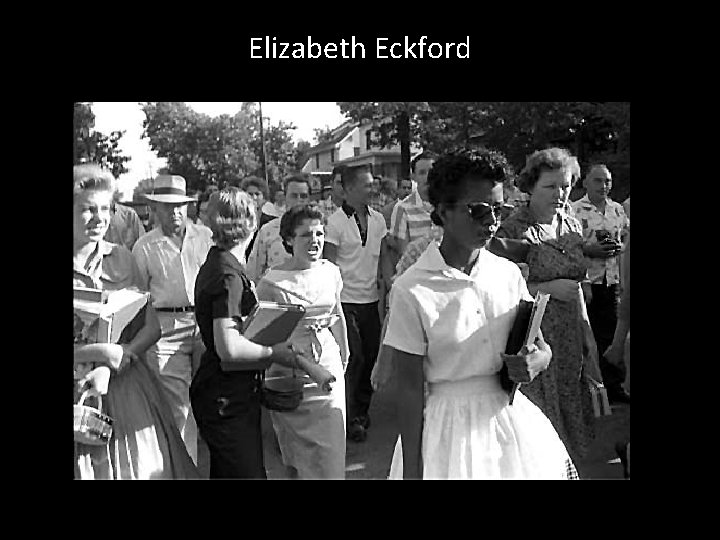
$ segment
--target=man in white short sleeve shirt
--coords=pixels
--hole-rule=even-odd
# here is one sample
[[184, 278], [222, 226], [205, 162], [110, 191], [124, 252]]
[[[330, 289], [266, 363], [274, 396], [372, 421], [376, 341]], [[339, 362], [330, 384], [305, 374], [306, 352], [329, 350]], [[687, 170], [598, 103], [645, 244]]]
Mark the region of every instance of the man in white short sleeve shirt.
[[345, 201], [340, 209], [327, 219], [324, 257], [339, 266], [343, 281], [341, 296], [342, 307], [347, 323], [350, 357], [345, 379], [347, 400], [348, 436], [351, 440], [361, 442], [365, 440], [370, 422], [368, 414], [372, 393], [370, 375], [378, 353], [380, 333], [380, 321], [378, 309], [378, 268], [381, 250], [381, 243], [388, 230], [383, 215], [369, 207], [369, 201], [373, 186], [373, 178], [368, 167], [345, 168], [342, 172], [342, 182], [345, 192]]
[[592, 164], [589, 169], [583, 182], [587, 194], [573, 204], [576, 219], [582, 224], [584, 241], [583, 249], [588, 265], [588, 276], [591, 283], [591, 299], [587, 307], [588, 315], [596, 342], [604, 384], [611, 402], [629, 403], [630, 398], [622, 387], [624, 376], [622, 369], [608, 362], [604, 357], [604, 352], [612, 342], [617, 322], [617, 314], [620, 278], [620, 264], [621, 242], [629, 229], [630, 222], [622, 205], [612, 200], [609, 196], [612, 186], [612, 175], [605, 164]]

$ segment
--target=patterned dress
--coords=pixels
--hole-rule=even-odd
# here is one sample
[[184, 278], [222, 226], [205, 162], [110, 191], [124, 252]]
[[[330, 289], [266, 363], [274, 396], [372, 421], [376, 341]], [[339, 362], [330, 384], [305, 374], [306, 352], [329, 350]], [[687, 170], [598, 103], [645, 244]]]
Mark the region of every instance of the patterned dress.
[[[139, 360], [131, 363], [119, 371], [112, 371], [107, 395], [103, 399], [103, 410], [114, 419], [113, 434], [109, 444], [104, 446], [92, 446], [75, 442], [75, 479], [159, 479], [200, 478], [197, 470], [181, 438], [160, 382], [149, 368], [143, 355]], [[101, 241], [89, 264], [90, 270], [74, 268], [73, 287], [89, 287], [112, 290], [139, 285], [139, 272], [131, 254], [125, 247]], [[132, 341], [129, 334], [135, 334], [144, 323], [144, 309], [122, 334], [120, 339], [121, 343]]]
[[[579, 307], [576, 302], [564, 302], [551, 297], [544, 315], [541, 328], [544, 337], [552, 349], [553, 357], [549, 367], [531, 382], [520, 386], [521, 392], [540, 408], [551, 421], [575, 462], [585, 456], [594, 438], [594, 417], [590, 392], [582, 376], [583, 354], [583, 343]], [[497, 233], [498, 237], [528, 240], [533, 244], [528, 253], [526, 262], [529, 267], [528, 283], [535, 283], [561, 279], [584, 280], [588, 272], [582, 250], [582, 227], [578, 221], [564, 212], [559, 212], [560, 230], [557, 240], [551, 238], [537, 221], [528, 207], [522, 207], [503, 222]]]

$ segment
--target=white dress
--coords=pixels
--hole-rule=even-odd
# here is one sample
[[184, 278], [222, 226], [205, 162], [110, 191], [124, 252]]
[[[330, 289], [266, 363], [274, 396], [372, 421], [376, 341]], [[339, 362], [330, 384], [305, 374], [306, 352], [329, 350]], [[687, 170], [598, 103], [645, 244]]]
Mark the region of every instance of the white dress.
[[[396, 349], [424, 357], [423, 366], [427, 389], [422, 437], [423, 479], [566, 479], [576, 473], [565, 448], [549, 420], [521, 392], [516, 392], [513, 404], [509, 405], [508, 394], [501, 388], [498, 373], [502, 365], [501, 357], [520, 299], [531, 299], [517, 265], [483, 250], [469, 276], [446, 264], [436, 244], [431, 243], [417, 262], [395, 282], [392, 290], [388, 326], [384, 343]], [[389, 478], [402, 478], [402, 447], [397, 441]]]
[[[306, 315], [288, 340], [308, 358], [312, 358], [336, 377], [330, 393], [326, 392], [307, 376], [298, 372], [297, 376], [304, 381], [303, 399], [296, 410], [289, 412], [269, 411], [285, 465], [295, 467], [300, 479], [342, 479], [345, 475], [345, 381], [339, 346], [329, 328], [337, 321], [337, 297], [342, 286], [339, 267], [323, 259], [321, 265], [306, 270], [294, 271], [271, 269], [258, 283], [256, 292], [258, 299], [279, 302], [301, 304], [306, 308]], [[292, 376], [292, 369], [274, 363], [266, 372], [266, 380], [275, 377]]]

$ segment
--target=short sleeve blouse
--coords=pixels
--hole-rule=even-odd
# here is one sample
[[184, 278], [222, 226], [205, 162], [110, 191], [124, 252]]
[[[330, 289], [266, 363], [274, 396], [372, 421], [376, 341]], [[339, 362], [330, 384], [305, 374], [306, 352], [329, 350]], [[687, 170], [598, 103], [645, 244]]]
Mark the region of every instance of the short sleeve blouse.
[[196, 320], [200, 328], [202, 338], [206, 348], [218, 360], [214, 342], [213, 320], [219, 318], [231, 318], [239, 320], [248, 315], [257, 302], [252, 284], [239, 261], [229, 252], [214, 245], [209, 251], [206, 261], [200, 269], [195, 286], [195, 306]]
[[384, 344], [398, 350], [426, 358], [424, 365], [425, 378], [429, 382], [455, 381], [477, 376], [485, 376], [497, 373], [502, 367], [501, 353], [505, 350], [507, 340], [520, 300], [532, 300], [520, 271], [515, 264], [484, 249], [480, 251], [477, 262], [469, 276], [447, 265], [442, 256], [436, 243], [432, 242], [414, 265], [398, 278], [391, 291], [389, 317]]
[[117, 290], [133, 286], [139, 287], [141, 283], [140, 273], [131, 252], [125, 247], [102, 240], [98, 242], [97, 248], [88, 260], [86, 268], [74, 267], [73, 281], [75, 287], [86, 287], [107, 290]]

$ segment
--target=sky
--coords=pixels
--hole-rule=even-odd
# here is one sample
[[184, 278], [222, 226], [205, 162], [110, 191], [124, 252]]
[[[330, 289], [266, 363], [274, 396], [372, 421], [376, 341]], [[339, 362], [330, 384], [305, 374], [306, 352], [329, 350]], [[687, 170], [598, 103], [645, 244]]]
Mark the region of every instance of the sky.
[[[141, 139], [143, 129], [142, 124], [145, 117], [138, 102], [93, 102], [92, 107], [95, 118], [95, 129], [107, 135], [112, 131], [119, 130], [126, 131], [119, 144], [123, 154], [133, 158], [125, 165], [130, 171], [119, 178], [119, 186], [125, 197], [130, 198], [134, 188], [141, 179], [155, 175], [158, 169], [166, 165], [164, 158], [158, 158], [150, 148], [147, 139]], [[262, 102], [263, 116], [270, 119], [270, 124], [277, 125], [280, 121], [293, 124], [298, 128], [292, 132], [295, 142], [301, 139], [314, 143], [314, 128], [338, 127], [345, 119], [336, 103], [332, 102]], [[232, 115], [240, 110], [242, 102], [185, 102], [196, 111], [213, 116], [224, 114]]]

